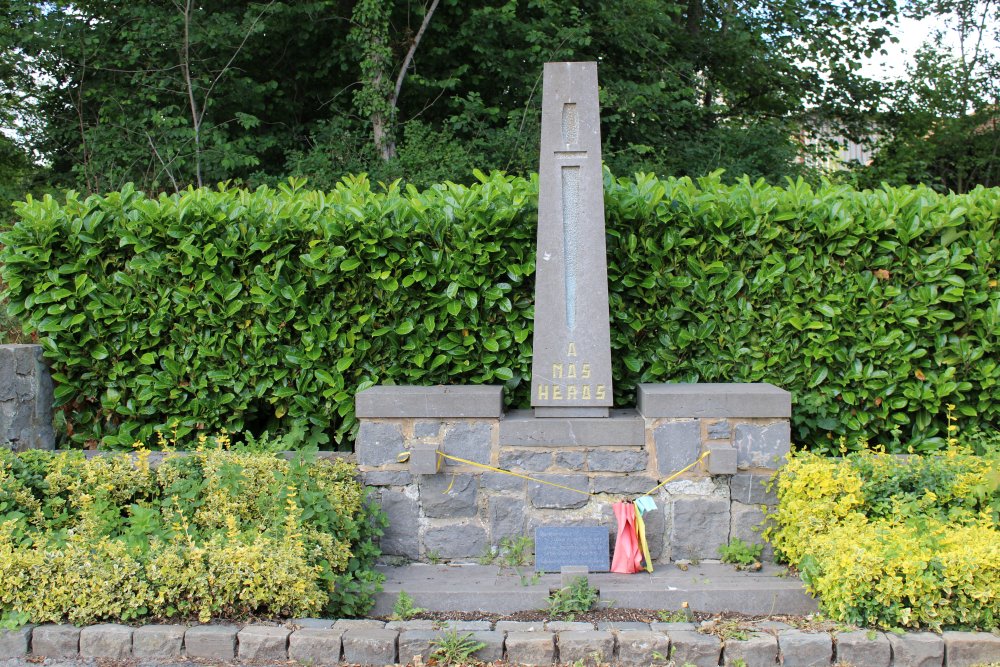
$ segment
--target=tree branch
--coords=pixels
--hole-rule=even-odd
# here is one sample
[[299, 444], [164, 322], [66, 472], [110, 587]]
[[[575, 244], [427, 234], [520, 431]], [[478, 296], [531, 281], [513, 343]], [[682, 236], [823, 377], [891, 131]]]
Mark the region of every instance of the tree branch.
[[393, 96], [390, 101], [390, 108], [395, 109], [396, 107], [406, 73], [413, 59], [415, 52], [438, 5], [440, 0], [433, 0], [430, 6], [424, 16], [420, 27], [413, 40], [400, 68], [396, 80]]

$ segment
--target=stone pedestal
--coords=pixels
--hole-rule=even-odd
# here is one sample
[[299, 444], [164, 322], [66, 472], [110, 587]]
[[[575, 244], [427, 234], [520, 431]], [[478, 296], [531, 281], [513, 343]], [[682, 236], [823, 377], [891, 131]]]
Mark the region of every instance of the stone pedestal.
[[[374, 487], [391, 523], [381, 543], [385, 554], [416, 560], [472, 561], [507, 538], [533, 535], [537, 526], [602, 525], [616, 535], [611, 503], [644, 495], [668, 477], [710, 452], [710, 456], [652, 494], [658, 508], [644, 517], [652, 559], [663, 562], [685, 558], [718, 559], [717, 548], [735, 535], [754, 542], [762, 541], [755, 529], [763, 520], [762, 506], [774, 506], [776, 499], [766, 485], [790, 450], [790, 393], [766, 384], [647, 384], [639, 387], [638, 409], [612, 410], [608, 418], [564, 417], [535, 417], [531, 411], [502, 411], [502, 387], [374, 387], [356, 396], [360, 426], [355, 449], [364, 482]], [[441, 451], [444, 463], [437, 474], [419, 474], [428, 468], [396, 462], [400, 452]], [[559, 488], [471, 465], [489, 465], [568, 488]]]

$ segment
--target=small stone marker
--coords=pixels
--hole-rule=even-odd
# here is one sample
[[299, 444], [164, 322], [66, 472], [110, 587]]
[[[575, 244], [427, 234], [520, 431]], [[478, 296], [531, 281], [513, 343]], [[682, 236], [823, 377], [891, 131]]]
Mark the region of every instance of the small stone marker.
[[612, 401], [610, 335], [599, 110], [598, 105], [597, 63], [545, 63], [543, 77], [542, 123], [539, 174], [539, 199], [531, 401], [537, 417], [607, 417]]
[[561, 572], [562, 568], [568, 566], [586, 566], [590, 572], [607, 572], [610, 568], [609, 530], [605, 527], [595, 526], [539, 526], [535, 532], [535, 570], [539, 572]]

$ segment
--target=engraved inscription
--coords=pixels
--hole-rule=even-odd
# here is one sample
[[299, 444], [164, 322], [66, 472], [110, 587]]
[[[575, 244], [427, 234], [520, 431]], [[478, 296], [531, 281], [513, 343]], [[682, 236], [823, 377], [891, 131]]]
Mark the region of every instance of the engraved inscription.
[[567, 145], [577, 144], [579, 140], [579, 118], [577, 110], [577, 105], [574, 103], [566, 103], [563, 105], [562, 124], [562, 135], [563, 143]]

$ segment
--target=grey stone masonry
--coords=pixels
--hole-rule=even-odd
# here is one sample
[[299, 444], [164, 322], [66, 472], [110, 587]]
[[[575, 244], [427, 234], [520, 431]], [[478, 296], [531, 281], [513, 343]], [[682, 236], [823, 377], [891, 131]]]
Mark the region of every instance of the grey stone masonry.
[[721, 641], [717, 636], [699, 633], [693, 630], [677, 630], [668, 633], [671, 644], [671, 657], [677, 665], [691, 664], [697, 667], [719, 667], [722, 648]]
[[132, 642], [133, 628], [117, 624], [101, 624], [82, 628], [80, 635], [80, 658], [97, 658], [117, 660], [127, 659], [132, 656]]
[[16, 630], [8, 630], [0, 629], [0, 659], [4, 659], [19, 658], [26, 655], [29, 651], [32, 628], [30, 625], [26, 625]]
[[763, 545], [762, 559], [772, 561], [774, 557], [773, 548], [762, 536], [768, 522], [760, 505], [747, 505], [733, 501], [731, 505], [731, 519], [730, 540], [739, 539], [747, 544], [756, 544]]
[[838, 661], [858, 667], [889, 667], [892, 657], [892, 652], [888, 638], [882, 632], [858, 630], [856, 631], [836, 633], [834, 639]]
[[292, 633], [289, 638], [288, 651], [288, 658], [303, 664], [321, 666], [339, 665], [341, 654], [341, 639], [343, 632], [329, 627], [325, 629], [317, 628], [303, 628]]
[[373, 628], [358, 628], [347, 630], [342, 637], [344, 660], [349, 663], [363, 665], [388, 665], [396, 662], [398, 633], [390, 630]]
[[588, 470], [593, 471], [620, 472], [641, 472], [647, 469], [648, 454], [644, 451], [596, 449], [588, 455]]
[[1000, 636], [991, 633], [979, 632], [946, 631], [942, 634], [945, 645], [946, 662], [949, 667], [970, 667], [1000, 662]]
[[500, 421], [499, 444], [504, 447], [553, 447], [557, 446], [600, 447], [608, 446], [627, 447], [643, 447], [645, 434], [644, 420], [633, 410], [613, 410], [608, 418], [534, 417], [533, 412], [522, 410], [511, 411]]
[[398, 657], [401, 664], [417, 664], [417, 660], [426, 663], [435, 647], [434, 643], [440, 640], [444, 634], [441, 630], [431, 629], [416, 629], [412, 630], [405, 630], [400, 633], [398, 639]]
[[723, 649], [724, 663], [725, 667], [773, 667], [778, 661], [778, 643], [776, 638], [769, 634], [761, 633], [743, 640], [729, 638], [725, 640]]
[[639, 412], [648, 419], [663, 418], [690, 418], [697, 417], [720, 418], [728, 417], [747, 418], [789, 418], [791, 414], [791, 396], [789, 392], [765, 383], [738, 384], [695, 383], [689, 384], [679, 383], [675, 384], [639, 384], [637, 400]]
[[816, 632], [810, 633], [797, 630], [785, 630], [778, 633], [778, 643], [781, 656], [781, 664], [785, 667], [827, 667], [831, 664], [833, 656], [833, 646], [831, 636], [824, 632]]
[[502, 413], [502, 386], [478, 385], [438, 386], [427, 387], [405, 386], [375, 386], [358, 393], [355, 400], [355, 412], [358, 419], [369, 418], [499, 418]]
[[734, 431], [733, 443], [737, 451], [737, 467], [742, 470], [750, 468], [763, 468], [776, 469], [783, 465], [790, 450], [790, 425], [788, 421], [780, 421], [768, 425], [748, 424], [738, 424]]
[[[561, 509], [569, 509], [582, 507], [588, 503], [589, 483], [586, 475], [538, 475], [538, 479], [560, 485], [562, 488], [548, 484], [541, 484], [537, 482], [529, 482], [528, 496], [532, 506], [538, 508]], [[584, 493], [578, 493], [568, 489], [576, 489]]]
[[945, 647], [944, 641], [941, 636], [928, 632], [908, 633], [898, 635], [893, 633], [887, 635], [892, 651], [894, 665], [905, 665], [909, 667], [939, 667], [943, 664]]
[[552, 464], [552, 453], [550, 452], [526, 449], [508, 450], [500, 452], [499, 464], [501, 469], [531, 471], [546, 471]]
[[384, 489], [381, 494], [381, 507], [386, 514], [389, 522], [380, 540], [380, 548], [384, 554], [413, 557], [418, 552], [418, 530], [419, 504], [415, 498], [401, 491]]
[[718, 548], [729, 542], [730, 516], [730, 502], [723, 498], [711, 497], [678, 497], [673, 502], [673, 522], [669, 541], [672, 559], [677, 560], [683, 559], [696, 560], [719, 558]]
[[34, 628], [32, 632], [32, 654], [36, 656], [43, 656], [49, 658], [63, 658], [74, 657], [79, 653], [80, 628], [66, 624], [45, 624]]
[[[490, 423], [463, 421], [455, 424], [449, 428], [444, 437], [442, 449], [444, 453], [481, 464], [489, 464], [491, 460], [492, 436], [492, 428]], [[455, 462], [447, 461], [447, 465], [455, 465]]]
[[362, 466], [380, 466], [397, 463], [397, 457], [404, 449], [404, 442], [402, 432], [398, 424], [389, 422], [362, 421], [356, 438], [355, 449], [357, 456], [358, 464]]
[[486, 530], [476, 519], [469, 523], [449, 524], [428, 528], [423, 535], [423, 542], [425, 549], [425, 556], [429, 554], [436, 554], [438, 558], [451, 559], [466, 559], [480, 557], [488, 545]]
[[488, 663], [498, 662], [503, 659], [504, 647], [504, 640], [505, 636], [503, 632], [482, 630], [471, 632], [471, 640], [485, 645], [472, 655], [478, 660]]
[[21, 451], [32, 449], [54, 449], [54, 434], [52, 423], [53, 386], [50, 373], [42, 354], [43, 346], [31, 344], [0, 345], [0, 447]]
[[591, 630], [589, 631], [573, 631], [559, 632], [557, 638], [559, 661], [562, 663], [575, 665], [580, 664], [595, 666], [612, 662], [615, 645], [615, 638], [612, 632]]
[[183, 655], [183, 645], [186, 626], [180, 625], [148, 625], [134, 629], [132, 640], [132, 648], [133, 656], [137, 658], [160, 660], [179, 660]]
[[776, 505], [778, 501], [776, 493], [776, 483], [772, 483], [773, 473], [739, 473], [732, 476], [730, 480], [731, 497], [733, 501], [749, 504], [757, 504]]
[[701, 429], [697, 420], [684, 420], [664, 423], [658, 426], [654, 427], [653, 431], [659, 476], [666, 476], [678, 471], [695, 462], [698, 458], [701, 445]]
[[213, 625], [211, 626], [196, 626], [187, 630], [184, 637], [185, 651], [188, 658], [202, 658], [210, 660], [232, 660], [236, 657], [237, 635], [240, 629], [231, 625]]
[[555, 659], [555, 648], [554, 635], [547, 632], [524, 632], [515, 631], [507, 633], [505, 642], [507, 663], [531, 666], [551, 665]]
[[432, 475], [424, 476], [420, 481], [420, 501], [424, 516], [434, 518], [454, 518], [476, 516], [478, 509], [477, 504], [478, 476], [462, 474], [450, 474], [448, 475]]
[[640, 630], [619, 630], [617, 634], [617, 641], [618, 663], [624, 667], [648, 667], [652, 665], [666, 665], [670, 658], [670, 640], [666, 634]]
[[284, 627], [257, 625], [251, 625], [243, 628], [238, 634], [238, 655], [240, 660], [257, 661], [282, 661], [288, 659], [287, 649], [290, 630]]

